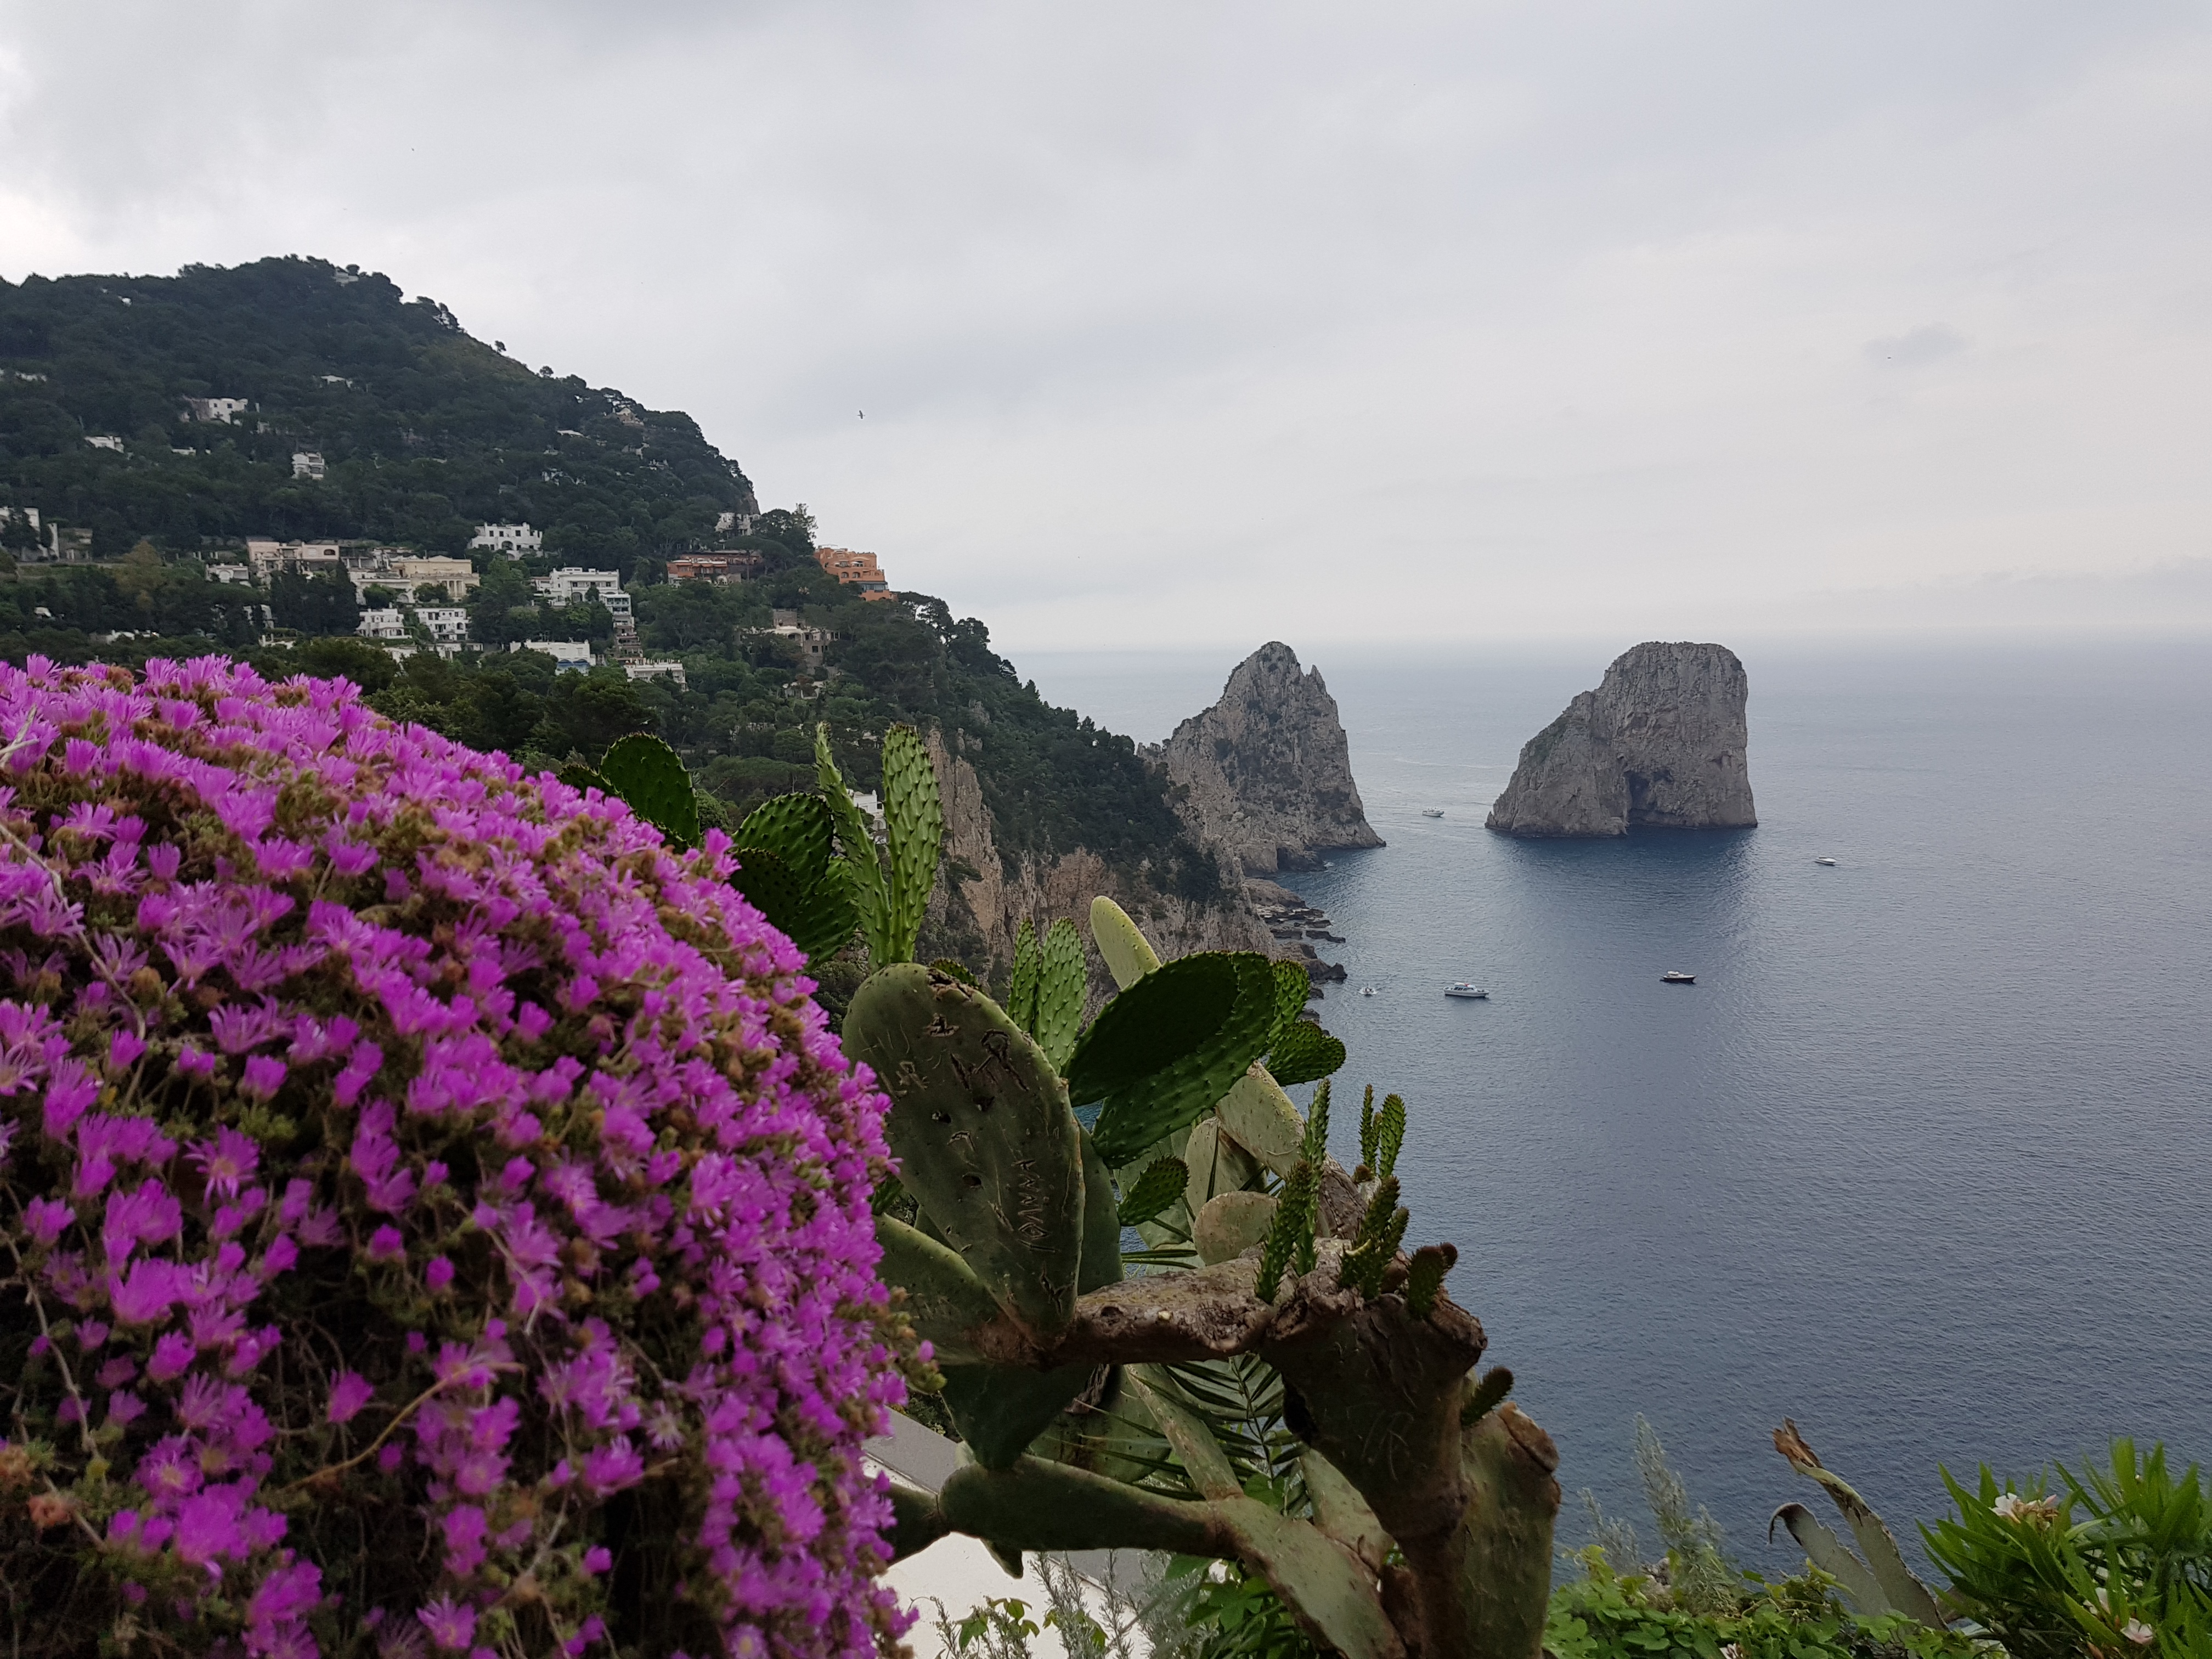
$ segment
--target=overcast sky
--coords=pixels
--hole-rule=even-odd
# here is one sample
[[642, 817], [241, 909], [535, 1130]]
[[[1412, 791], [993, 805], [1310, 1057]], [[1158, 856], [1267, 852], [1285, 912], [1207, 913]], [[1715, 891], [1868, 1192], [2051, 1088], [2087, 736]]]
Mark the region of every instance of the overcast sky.
[[523, 357], [693, 415], [774, 505], [808, 501], [830, 542], [877, 550], [894, 583], [941, 593], [1013, 647], [1758, 632], [1964, 623], [2212, 623], [2212, 13], [2204, 4], [1959, 0], [1838, 3], [1200, 4], [565, 3], [0, 0], [0, 274], [170, 270], [294, 251], [380, 270]]

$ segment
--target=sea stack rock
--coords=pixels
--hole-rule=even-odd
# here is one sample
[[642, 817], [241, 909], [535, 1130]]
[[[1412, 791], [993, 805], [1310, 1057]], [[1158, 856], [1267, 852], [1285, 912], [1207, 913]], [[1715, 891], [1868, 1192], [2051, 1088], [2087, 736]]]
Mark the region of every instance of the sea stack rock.
[[1747, 675], [1735, 653], [1717, 644], [1654, 641], [1636, 645], [1610, 665], [1598, 690], [1577, 695], [1560, 716], [1525, 744], [1512, 779], [1487, 817], [1490, 830], [1526, 837], [1620, 836], [1633, 827], [1691, 829], [1751, 826], [1756, 823], [1747, 763]]
[[1181, 789], [1177, 809], [1196, 833], [1227, 848], [1249, 876], [1318, 867], [1322, 851], [1384, 845], [1368, 823], [1349, 764], [1347, 743], [1336, 706], [1317, 669], [1303, 672], [1294, 652], [1284, 643], [1270, 641], [1235, 669], [1217, 705], [1181, 723], [1158, 754], [1172, 782]]

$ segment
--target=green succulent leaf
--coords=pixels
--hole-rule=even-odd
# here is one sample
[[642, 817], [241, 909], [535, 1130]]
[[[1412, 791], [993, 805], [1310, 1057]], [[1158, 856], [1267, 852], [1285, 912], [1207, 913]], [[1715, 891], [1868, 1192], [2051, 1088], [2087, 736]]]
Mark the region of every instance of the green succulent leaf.
[[1064, 919], [1053, 922], [1043, 943], [1037, 991], [1036, 1039], [1055, 1069], [1064, 1071], [1077, 1041], [1087, 986], [1087, 973], [1079, 935], [1072, 922]]
[[1008, 1015], [1024, 1033], [1035, 1037], [1038, 987], [1042, 970], [1042, 956], [1033, 924], [1025, 917], [1018, 924], [1007, 1009]]
[[1094, 1132], [1109, 1164], [1125, 1164], [1158, 1139], [1185, 1127], [1213, 1105], [1257, 1057], [1273, 1024], [1276, 1006], [1273, 977], [1268, 960], [1255, 953], [1221, 952], [1182, 957], [1148, 974], [1110, 1001], [1077, 1043], [1067, 1065], [1072, 1101], [1103, 1103]]
[[610, 788], [624, 800], [640, 817], [659, 828], [672, 844], [684, 849], [697, 846], [701, 835], [696, 799], [688, 769], [674, 750], [659, 738], [635, 733], [617, 741], [603, 756], [599, 769]]
[[754, 809], [741, 823], [732, 839], [739, 849], [756, 848], [769, 851], [810, 883], [830, 865], [836, 826], [830, 805], [818, 794], [795, 793], [774, 797]]
[[971, 970], [957, 960], [948, 957], [940, 957], [933, 960], [928, 965], [933, 970], [945, 974], [970, 987], [981, 988], [980, 983]]
[[849, 871], [849, 897], [875, 965], [881, 966], [898, 959], [889, 955], [885, 930], [886, 896], [883, 873], [875, 842], [865, 818], [852, 799], [830, 750], [828, 724], [817, 724], [816, 740], [817, 775], [823, 801], [831, 814], [840, 851]]
[[1149, 1164], [1121, 1201], [1119, 1211], [1120, 1224], [1129, 1228], [1156, 1218], [1183, 1196], [1189, 1182], [1189, 1171], [1182, 1160], [1164, 1157]]
[[882, 750], [883, 796], [890, 863], [884, 933], [887, 953], [878, 957], [878, 965], [911, 959], [937, 870], [943, 837], [943, 815], [939, 783], [925, 744], [913, 726], [898, 723], [886, 732]]
[[596, 769], [580, 762], [575, 762], [562, 767], [556, 774], [559, 781], [580, 791], [595, 787], [610, 797], [618, 795], [604, 776]]
[[1267, 1069], [1279, 1085], [1287, 1087], [1326, 1078], [1340, 1069], [1346, 1060], [1346, 1050], [1342, 1042], [1311, 1022], [1294, 1019], [1278, 1033], [1267, 1060]]

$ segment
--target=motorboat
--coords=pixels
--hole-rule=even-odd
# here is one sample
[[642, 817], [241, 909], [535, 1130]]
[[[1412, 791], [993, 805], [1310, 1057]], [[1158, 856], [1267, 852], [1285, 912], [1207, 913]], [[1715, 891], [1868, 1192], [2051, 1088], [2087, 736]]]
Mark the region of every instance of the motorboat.
[[1817, 866], [1831, 867], [1838, 866], [1838, 860], [1832, 856], [1822, 855], [1815, 858], [1814, 861]]
[[1442, 809], [1422, 809], [1421, 814], [1424, 817], [1434, 819], [1441, 819], [1444, 815]]
[[1370, 986], [1362, 987], [1359, 994], [1364, 997], [1372, 997], [1377, 994], [1376, 988]]
[[1674, 984], [1694, 984], [1696, 975], [1678, 970], [1668, 970], [1660, 976], [1662, 983]]
[[1465, 1000], [1488, 1000], [1489, 994], [1486, 988], [1478, 987], [1469, 982], [1462, 981], [1454, 983], [1447, 988], [1444, 994], [1449, 998]]

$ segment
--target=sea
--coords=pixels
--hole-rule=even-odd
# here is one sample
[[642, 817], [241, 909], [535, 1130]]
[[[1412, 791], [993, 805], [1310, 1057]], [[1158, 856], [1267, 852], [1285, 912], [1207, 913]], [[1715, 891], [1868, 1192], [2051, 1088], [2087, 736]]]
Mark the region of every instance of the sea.
[[[1320, 1018], [1348, 1047], [1332, 1123], [1337, 1156], [1353, 1163], [1361, 1085], [1403, 1095], [1411, 1124], [1401, 1169], [1414, 1242], [1451, 1240], [1460, 1250], [1449, 1291], [1479, 1316], [1521, 1402], [1559, 1443], [1565, 1544], [1588, 1537], [1583, 1491], [1654, 1539], [1631, 1454], [1640, 1415], [1745, 1566], [1789, 1571], [1794, 1547], [1767, 1520], [1786, 1501], [1826, 1505], [1771, 1447], [1785, 1418], [1915, 1546], [1912, 1524], [1949, 1512], [1940, 1471], [2019, 1477], [2105, 1456], [2113, 1436], [2162, 1441], [2180, 1462], [2212, 1455], [2212, 641], [2018, 638], [1735, 643], [1747, 666], [1756, 829], [1537, 842], [1491, 835], [1481, 823], [1525, 742], [1630, 642], [1413, 651], [1301, 643], [1339, 702], [1369, 820], [1389, 843], [1282, 879], [1330, 915], [1349, 983], [1329, 988]], [[1238, 652], [1018, 656], [1048, 698], [1146, 740], [1216, 699]], [[1446, 1000], [1456, 980], [1488, 987], [1487, 1002]]]

